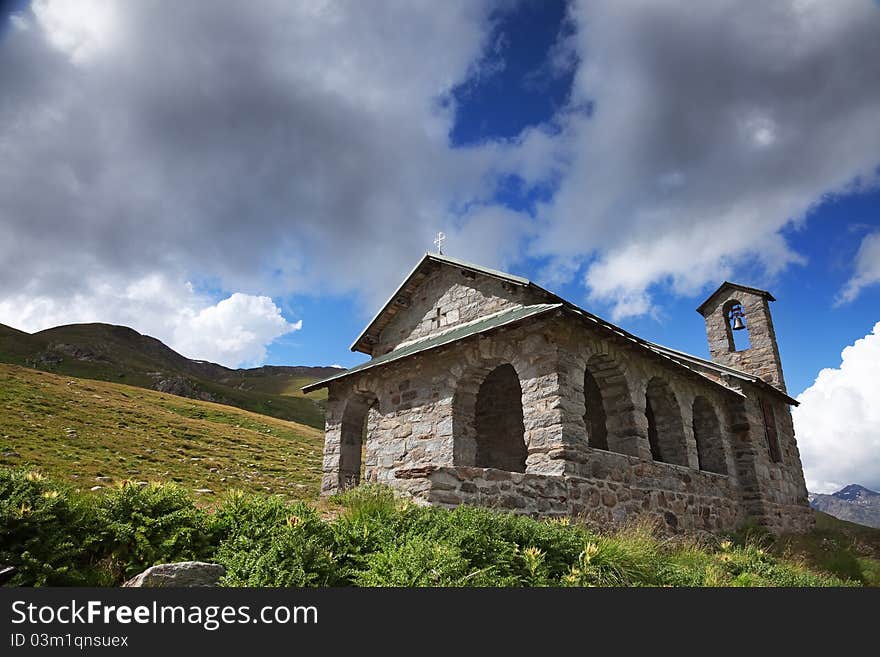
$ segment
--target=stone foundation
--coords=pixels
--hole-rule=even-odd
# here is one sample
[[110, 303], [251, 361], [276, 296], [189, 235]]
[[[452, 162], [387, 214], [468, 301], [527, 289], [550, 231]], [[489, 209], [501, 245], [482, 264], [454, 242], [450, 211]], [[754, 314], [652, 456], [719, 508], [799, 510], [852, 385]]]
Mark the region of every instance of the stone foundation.
[[640, 460], [636, 457], [596, 451], [590, 463], [581, 464], [579, 474], [552, 475], [508, 472], [489, 468], [461, 467], [438, 467], [404, 468], [396, 470], [394, 486], [418, 502], [450, 507], [462, 504], [485, 506], [535, 516], [576, 516], [600, 526], [611, 526], [638, 518], [657, 519], [671, 531], [702, 531], [718, 532], [735, 530], [746, 521], [734, 482], [730, 477], [674, 465]]

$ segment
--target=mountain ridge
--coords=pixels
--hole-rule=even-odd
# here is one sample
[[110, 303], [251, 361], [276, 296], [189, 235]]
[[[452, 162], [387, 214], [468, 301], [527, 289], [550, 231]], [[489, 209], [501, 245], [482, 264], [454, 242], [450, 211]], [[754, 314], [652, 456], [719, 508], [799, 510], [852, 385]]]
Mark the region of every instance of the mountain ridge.
[[338, 372], [340, 368], [304, 366], [263, 366], [255, 368], [232, 369], [209, 361], [187, 358], [153, 337], [126, 326], [103, 323], [81, 323], [57, 326], [30, 334], [0, 323], [0, 362], [30, 367], [34, 369], [83, 378], [122, 383], [185, 397], [224, 404], [323, 429], [323, 400], [321, 395], [304, 395], [298, 390], [302, 385]]
[[840, 519], [875, 528], [880, 528], [880, 493], [858, 484], [850, 484], [833, 493], [829, 494], [809, 494], [810, 505], [816, 509]]

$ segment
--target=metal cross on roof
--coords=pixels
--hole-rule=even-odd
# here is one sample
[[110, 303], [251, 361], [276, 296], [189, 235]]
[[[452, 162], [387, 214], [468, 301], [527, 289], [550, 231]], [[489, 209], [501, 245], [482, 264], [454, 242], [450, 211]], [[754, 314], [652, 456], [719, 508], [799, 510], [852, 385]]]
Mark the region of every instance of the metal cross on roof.
[[434, 243], [437, 247], [438, 254], [442, 256], [442, 246], [446, 238], [446, 234], [442, 232], [438, 232], [436, 239], [435, 238]]

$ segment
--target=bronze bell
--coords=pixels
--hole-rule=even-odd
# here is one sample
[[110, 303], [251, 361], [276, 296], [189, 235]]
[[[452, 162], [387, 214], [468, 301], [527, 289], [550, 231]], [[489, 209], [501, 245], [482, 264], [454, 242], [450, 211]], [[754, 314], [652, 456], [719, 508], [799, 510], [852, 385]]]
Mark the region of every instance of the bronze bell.
[[741, 316], [735, 316], [732, 328], [734, 330], [742, 330], [746, 328]]

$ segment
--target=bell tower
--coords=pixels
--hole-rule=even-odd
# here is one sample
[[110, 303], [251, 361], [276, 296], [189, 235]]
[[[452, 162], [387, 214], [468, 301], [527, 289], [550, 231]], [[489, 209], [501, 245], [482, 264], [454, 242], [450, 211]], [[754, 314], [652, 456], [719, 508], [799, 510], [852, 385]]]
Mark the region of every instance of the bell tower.
[[785, 392], [785, 385], [776, 337], [769, 305], [775, 299], [769, 292], [726, 281], [696, 309], [704, 317], [711, 358], [713, 362], [728, 366], [758, 377]]

